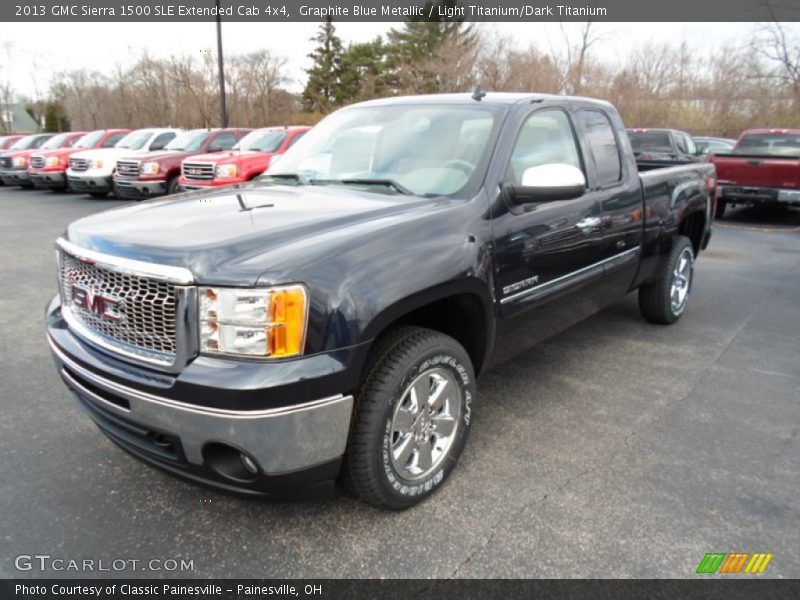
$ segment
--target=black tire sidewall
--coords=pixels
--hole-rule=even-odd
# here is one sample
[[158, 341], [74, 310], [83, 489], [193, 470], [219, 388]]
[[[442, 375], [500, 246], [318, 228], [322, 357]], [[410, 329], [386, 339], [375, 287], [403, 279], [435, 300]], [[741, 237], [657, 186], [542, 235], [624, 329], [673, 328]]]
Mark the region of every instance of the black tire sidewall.
[[[455, 343], [438, 343], [432, 345], [415, 357], [403, 370], [402, 376], [394, 381], [380, 416], [380, 434], [374, 456], [379, 481], [387, 494], [399, 505], [413, 505], [440, 487], [455, 467], [467, 440], [471, 424], [474, 418], [473, 414], [476, 395], [475, 378], [471, 364], [466, 353]], [[422, 480], [408, 481], [396, 472], [391, 463], [390, 454], [391, 441], [390, 434], [392, 417], [397, 404], [401, 401], [403, 392], [408, 388], [412, 381], [425, 371], [436, 367], [448, 370], [458, 384], [461, 408], [456, 438], [453, 442], [444, 461], [432, 473]], [[440, 336], [437, 341], [446, 342], [447, 338]]]
[[178, 193], [178, 177], [179, 176], [175, 175], [168, 179], [167, 185], [166, 194], [171, 195]]

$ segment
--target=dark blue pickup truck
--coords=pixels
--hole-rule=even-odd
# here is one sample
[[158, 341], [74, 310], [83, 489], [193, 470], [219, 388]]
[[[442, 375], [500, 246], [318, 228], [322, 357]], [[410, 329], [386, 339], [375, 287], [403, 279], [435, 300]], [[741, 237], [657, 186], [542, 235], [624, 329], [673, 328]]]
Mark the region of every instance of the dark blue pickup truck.
[[498, 363], [637, 290], [643, 316], [653, 323], [672, 324], [685, 311], [691, 290], [694, 260], [710, 239], [715, 168], [701, 163], [649, 171], [640, 175], [621, 118], [610, 103], [588, 99], [530, 94], [483, 93], [381, 99], [345, 108], [324, 119], [259, 180], [230, 188], [181, 194], [100, 213], [72, 223], [57, 244], [60, 291], [47, 308], [47, 333], [58, 371], [84, 411], [112, 441], [135, 456], [166, 471], [223, 490], [256, 497], [297, 497], [330, 492], [337, 479], [363, 501], [394, 510], [413, 506], [439, 488], [453, 470], [467, 440], [479, 400], [476, 377]]

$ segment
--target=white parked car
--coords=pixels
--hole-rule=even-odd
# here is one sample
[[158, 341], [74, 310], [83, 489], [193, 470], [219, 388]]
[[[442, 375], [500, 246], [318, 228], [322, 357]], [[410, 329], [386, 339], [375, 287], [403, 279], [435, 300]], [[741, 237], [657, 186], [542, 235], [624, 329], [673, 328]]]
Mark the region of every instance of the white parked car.
[[66, 172], [70, 188], [74, 191], [87, 193], [94, 197], [105, 197], [113, 188], [113, 175], [117, 159], [126, 156], [135, 156], [164, 148], [182, 130], [170, 128], [149, 128], [131, 131], [112, 148], [89, 150], [71, 155], [69, 161], [69, 167]]

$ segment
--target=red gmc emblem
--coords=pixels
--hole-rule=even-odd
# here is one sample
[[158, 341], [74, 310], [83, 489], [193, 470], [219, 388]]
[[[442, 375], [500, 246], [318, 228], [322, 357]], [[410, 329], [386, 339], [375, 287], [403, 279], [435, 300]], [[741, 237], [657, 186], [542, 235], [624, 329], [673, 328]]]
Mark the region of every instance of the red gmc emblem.
[[74, 305], [88, 312], [112, 321], [118, 321], [122, 318], [119, 310], [120, 300], [116, 298], [96, 293], [89, 288], [79, 285], [72, 285], [72, 300]]

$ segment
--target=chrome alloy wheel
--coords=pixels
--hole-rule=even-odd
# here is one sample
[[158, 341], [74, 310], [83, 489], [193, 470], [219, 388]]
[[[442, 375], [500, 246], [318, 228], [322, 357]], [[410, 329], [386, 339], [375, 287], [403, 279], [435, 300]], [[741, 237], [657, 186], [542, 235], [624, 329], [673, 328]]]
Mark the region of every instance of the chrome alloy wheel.
[[681, 253], [678, 258], [673, 274], [670, 291], [670, 299], [672, 311], [676, 315], [681, 314], [685, 307], [690, 290], [692, 281], [694, 256], [691, 248], [686, 247]]
[[392, 416], [389, 441], [392, 466], [401, 477], [408, 480], [424, 479], [444, 461], [456, 436], [461, 412], [461, 391], [454, 376], [447, 370], [439, 367], [427, 370], [418, 376], [404, 392]]

